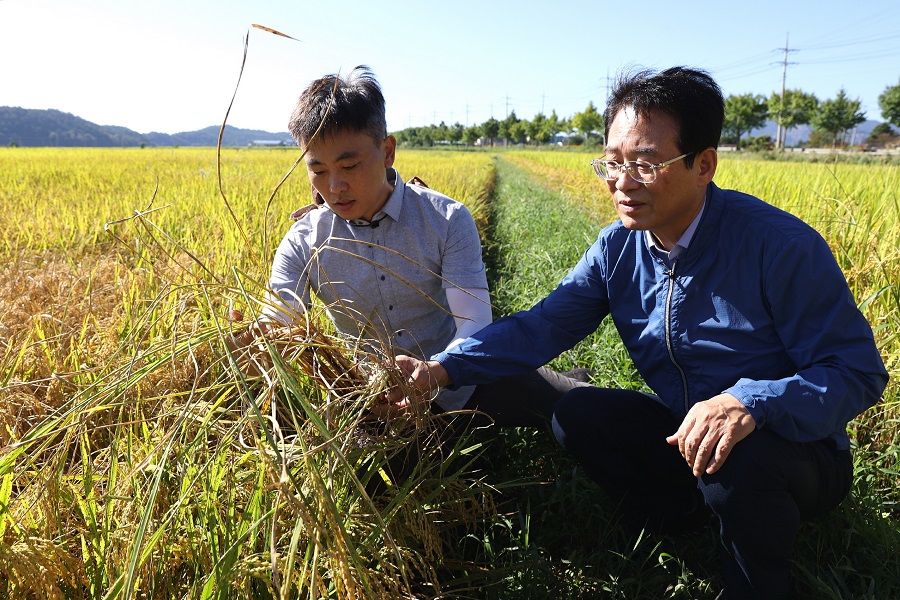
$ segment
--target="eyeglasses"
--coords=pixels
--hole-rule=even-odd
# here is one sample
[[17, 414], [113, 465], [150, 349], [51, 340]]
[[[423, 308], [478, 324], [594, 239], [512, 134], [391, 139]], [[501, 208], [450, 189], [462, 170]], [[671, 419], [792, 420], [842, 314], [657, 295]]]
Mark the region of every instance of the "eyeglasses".
[[657, 179], [657, 170], [663, 168], [695, 153], [691, 152], [683, 154], [667, 161], [655, 164], [639, 160], [620, 163], [599, 158], [595, 159], [590, 163], [598, 177], [610, 181], [617, 180], [623, 170], [634, 180], [639, 183], [646, 184], [651, 183]]

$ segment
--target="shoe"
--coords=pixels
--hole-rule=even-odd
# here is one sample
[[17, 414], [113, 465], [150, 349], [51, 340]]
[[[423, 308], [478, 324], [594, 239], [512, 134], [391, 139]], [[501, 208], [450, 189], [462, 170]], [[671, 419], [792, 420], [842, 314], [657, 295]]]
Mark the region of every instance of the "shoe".
[[589, 383], [593, 375], [593, 371], [588, 368], [575, 368], [559, 374], [579, 382]]

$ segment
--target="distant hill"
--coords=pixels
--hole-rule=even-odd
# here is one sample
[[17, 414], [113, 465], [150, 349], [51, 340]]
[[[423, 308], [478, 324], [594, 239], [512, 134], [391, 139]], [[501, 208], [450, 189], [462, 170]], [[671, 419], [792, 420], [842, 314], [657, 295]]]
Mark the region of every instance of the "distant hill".
[[[788, 131], [786, 137], [786, 146], [796, 146], [807, 140], [812, 129], [810, 125], [802, 125]], [[857, 126], [854, 140], [849, 140], [854, 144], [861, 144], [865, 142], [874, 127], [880, 124], [880, 121], [871, 120], [867, 120]], [[755, 129], [750, 132], [750, 136], [768, 135], [774, 140], [776, 136], [777, 124], [772, 121], [767, 121], [766, 125], [760, 129]]]
[[[169, 134], [154, 132], [143, 134], [124, 127], [98, 125], [74, 115], [56, 110], [40, 110], [15, 107], [0, 107], [0, 146], [44, 147], [49, 146], [74, 147], [111, 147], [156, 146], [216, 146], [220, 127], [212, 126], [196, 131]], [[274, 133], [258, 130], [241, 129], [226, 125], [223, 140], [224, 146], [246, 146], [257, 142], [294, 144], [288, 132]]]

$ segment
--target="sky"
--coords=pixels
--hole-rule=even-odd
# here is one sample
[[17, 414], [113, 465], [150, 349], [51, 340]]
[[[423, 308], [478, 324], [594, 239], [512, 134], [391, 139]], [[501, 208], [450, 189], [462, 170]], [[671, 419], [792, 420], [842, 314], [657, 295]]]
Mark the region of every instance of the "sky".
[[[889, 86], [900, 84], [900, 0], [870, 0], [858, 4], [832, 0], [695, 0], [691, 2], [648, 0], [629, 2], [462, 0], [443, 1], [279, 0], [0, 0], [0, 106], [61, 110], [99, 124], [124, 126], [141, 133], [191, 131], [222, 123], [236, 89], [235, 102], [226, 122], [236, 127], [282, 132], [299, 93], [315, 78], [367, 64], [384, 87], [389, 130], [440, 123], [470, 125], [514, 113], [529, 120], [538, 112], [568, 117], [585, 109], [590, 101], [602, 109], [611, 82], [620, 71], [684, 65], [706, 69], [716, 78], [726, 95], [752, 93], [767, 96], [781, 89], [784, 74], [787, 89], [800, 89], [825, 101], [845, 89], [871, 120], [882, 120], [877, 98]], [[292, 40], [252, 27], [256, 23], [296, 38]], [[238, 87], [246, 38], [246, 64]]]

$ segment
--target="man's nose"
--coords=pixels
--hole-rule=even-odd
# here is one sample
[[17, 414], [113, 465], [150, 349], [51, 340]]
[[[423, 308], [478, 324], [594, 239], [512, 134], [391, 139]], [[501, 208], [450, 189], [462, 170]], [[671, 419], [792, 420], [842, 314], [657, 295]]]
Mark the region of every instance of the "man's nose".
[[642, 184], [634, 179], [628, 172], [626, 169], [622, 168], [615, 182], [615, 188], [621, 191], [638, 188]]
[[347, 188], [347, 183], [345, 178], [340, 174], [333, 174], [329, 179], [329, 187], [330, 191], [334, 192], [338, 192], [343, 191]]

